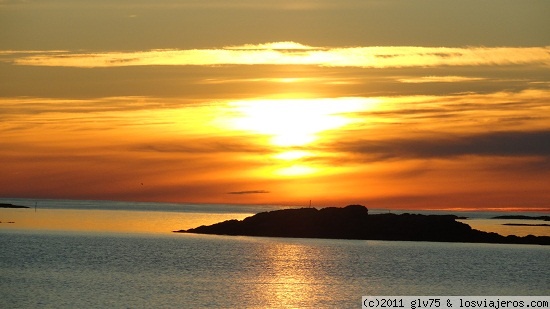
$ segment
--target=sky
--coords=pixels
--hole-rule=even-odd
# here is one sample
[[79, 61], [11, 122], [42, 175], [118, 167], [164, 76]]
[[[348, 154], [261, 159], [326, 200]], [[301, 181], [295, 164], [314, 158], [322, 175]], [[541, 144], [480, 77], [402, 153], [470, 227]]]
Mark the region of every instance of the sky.
[[359, 203], [373, 208], [396, 209], [550, 210], [550, 2], [546, 0], [319, 0], [237, 1], [161, 0], [39, 0], [0, 0], [0, 197], [144, 201], [197, 203], [300, 205], [339, 206]]

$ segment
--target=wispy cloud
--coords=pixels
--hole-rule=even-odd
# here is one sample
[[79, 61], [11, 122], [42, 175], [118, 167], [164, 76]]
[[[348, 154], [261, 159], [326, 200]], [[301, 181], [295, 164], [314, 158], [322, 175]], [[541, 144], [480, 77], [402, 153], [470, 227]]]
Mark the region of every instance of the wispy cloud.
[[252, 194], [266, 194], [271, 192], [264, 190], [248, 190], [246, 191], [236, 191], [228, 192], [227, 194], [239, 195]]
[[476, 81], [485, 80], [485, 78], [476, 77], [454, 76], [423, 76], [425, 77], [402, 78], [398, 79], [399, 82], [406, 83], [446, 83], [465, 82], [469, 82]]
[[299, 43], [290, 41], [284, 41], [280, 42], [274, 42], [259, 44], [247, 44], [234, 46], [230, 46], [224, 47], [224, 49], [237, 50], [296, 50], [313, 50], [317, 48]]
[[399, 46], [375, 47], [345, 47], [341, 48], [325, 47], [315, 47], [293, 42], [275, 42], [263, 44], [248, 44], [240, 46], [230, 46], [218, 49], [158, 50], [127, 52], [103, 52], [93, 53], [71, 52], [49, 52], [9, 57], [4, 56], [2, 61], [20, 65], [43, 66], [79, 67], [83, 68], [157, 65], [194, 65], [201, 66], [234, 65], [306, 65], [332, 67], [389, 68], [451, 66], [479, 66], [527, 64], [550, 65], [550, 47], [468, 47], [462, 48]]
[[253, 145], [240, 140], [244, 137], [213, 137], [197, 139], [188, 139], [176, 142], [172, 141], [168, 143], [157, 142], [144, 144], [130, 145], [129, 149], [133, 151], [166, 154], [172, 153], [179, 154], [205, 154], [236, 153], [267, 154], [273, 151], [265, 147]]
[[160, 9], [164, 8], [175, 9], [229, 9], [252, 10], [274, 10], [291, 11], [341, 9], [344, 7], [356, 9], [359, 7], [372, 7], [380, 4], [367, 1], [359, 1], [355, 0], [336, 3], [330, 0], [289, 0], [267, 1], [245, 0], [230, 1], [220, 0], [198, 1], [179, 1], [175, 0], [153, 1], [142, 0], [124, 1], [94, 1], [83, 4], [79, 1], [59, 0], [51, 0], [45, 3], [39, 1], [17, 0], [0, 0], [0, 6], [22, 6], [36, 8], [50, 7], [71, 8], [80, 8], [85, 5], [86, 8], [99, 9], [126, 9], [130, 4], [132, 8], [149, 9]]
[[438, 158], [447, 158], [463, 156], [487, 156], [516, 157], [527, 156], [550, 157], [550, 130], [525, 132], [513, 131], [494, 132], [475, 134], [457, 134], [445, 136], [418, 137], [398, 139], [376, 140], [361, 140], [339, 143], [336, 148], [348, 152], [356, 153], [379, 159], [408, 158], [419, 158], [423, 159]]

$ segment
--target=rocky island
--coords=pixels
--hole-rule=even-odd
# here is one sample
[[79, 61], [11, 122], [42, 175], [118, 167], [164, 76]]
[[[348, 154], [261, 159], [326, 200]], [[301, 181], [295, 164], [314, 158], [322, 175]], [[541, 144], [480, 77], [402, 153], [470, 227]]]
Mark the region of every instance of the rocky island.
[[[550, 221], [550, 216], [536, 216], [514, 215], [505, 215], [503, 216], [498, 216], [491, 218], [494, 219], [504, 219], [523, 220], [535, 220]], [[544, 223], [540, 224], [518, 223], [505, 223], [502, 225], [513, 226], [531, 226], [546, 227], [550, 227], [550, 224], [546, 224]]]
[[229, 235], [308, 238], [380, 240], [421, 241], [448, 242], [498, 243], [550, 245], [550, 237], [529, 235], [524, 237], [512, 236], [503, 236], [496, 233], [489, 233], [473, 229], [468, 225], [455, 220], [459, 217], [452, 215], [389, 214], [379, 214], [369, 215], [367, 208], [361, 205], [350, 205], [343, 208], [331, 207], [318, 210], [314, 208], [286, 209], [259, 213], [243, 220], [230, 220], [210, 225], [174, 232], [189, 233]]
[[550, 221], [550, 216], [535, 216], [517, 215], [506, 215], [502, 216], [496, 216], [491, 219], [505, 219], [524, 220], [535, 220]]
[[0, 208], [31, 208], [27, 206], [25, 206], [15, 205], [7, 203], [0, 203]]

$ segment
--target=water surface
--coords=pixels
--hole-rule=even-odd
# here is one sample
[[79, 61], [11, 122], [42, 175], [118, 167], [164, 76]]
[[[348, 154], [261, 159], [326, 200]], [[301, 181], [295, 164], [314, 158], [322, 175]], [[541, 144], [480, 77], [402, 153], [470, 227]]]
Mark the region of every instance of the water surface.
[[[548, 295], [550, 291], [550, 250], [547, 246], [523, 245], [369, 241], [361, 240], [294, 239], [257, 237], [243, 237], [171, 233], [177, 229], [184, 229], [229, 219], [241, 219], [254, 213], [281, 207], [273, 206], [196, 205], [141, 203], [40, 200], [36, 212], [33, 200], [12, 202], [32, 207], [28, 209], [0, 209], [0, 308], [289, 308], [357, 308], [363, 295]], [[481, 222], [488, 217], [481, 215], [467, 222]]]
[[203, 308], [210, 307], [247, 308], [346, 308], [359, 306], [361, 295], [547, 295], [550, 290], [549, 248], [543, 246], [410, 242], [401, 242], [245, 237], [181, 234], [144, 234], [13, 231], [2, 230], [0, 234], [0, 285], [3, 296], [0, 301], [1, 308]]

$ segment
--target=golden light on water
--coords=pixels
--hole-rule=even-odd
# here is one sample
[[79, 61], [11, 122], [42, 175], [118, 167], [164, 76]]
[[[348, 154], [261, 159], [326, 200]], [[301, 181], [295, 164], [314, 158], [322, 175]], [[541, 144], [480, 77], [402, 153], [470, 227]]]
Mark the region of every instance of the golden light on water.
[[198, 213], [176, 212], [119, 210], [73, 209], [42, 209], [38, 206], [38, 212], [31, 209], [2, 209], [1, 213], [4, 223], [7, 217], [12, 224], [3, 224], [0, 228], [5, 229], [59, 230], [70, 231], [92, 231], [134, 233], [159, 233], [166, 234], [176, 230], [193, 228], [202, 225], [213, 224], [224, 220], [235, 219], [241, 220], [253, 214], [250, 213]]
[[291, 307], [297, 305], [304, 308], [313, 297], [315, 283], [319, 280], [322, 275], [310, 271], [312, 266], [308, 264], [307, 257], [316, 252], [304, 245], [289, 243], [272, 243], [264, 252], [262, 257], [266, 260], [267, 264], [266, 271], [260, 278], [261, 282], [266, 285], [266, 289], [272, 293], [265, 296], [269, 303], [273, 306]]

